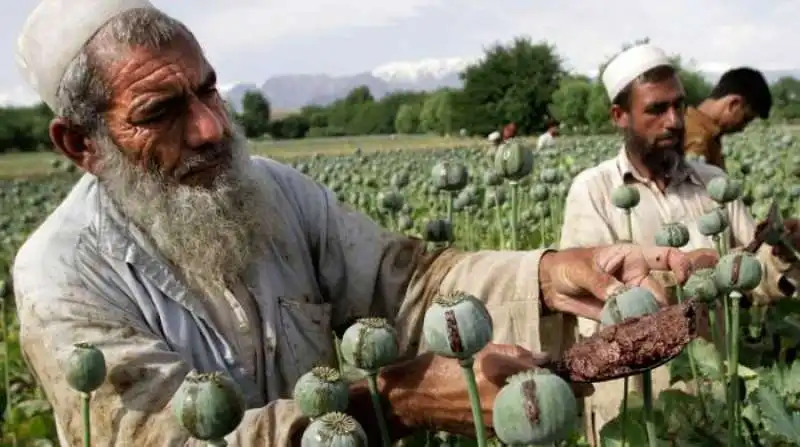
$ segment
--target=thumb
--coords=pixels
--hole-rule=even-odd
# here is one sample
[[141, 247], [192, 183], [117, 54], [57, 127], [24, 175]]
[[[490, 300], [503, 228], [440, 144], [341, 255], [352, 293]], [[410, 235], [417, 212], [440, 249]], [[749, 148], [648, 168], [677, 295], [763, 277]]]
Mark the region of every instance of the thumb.
[[504, 386], [509, 378], [514, 375], [532, 368], [531, 362], [494, 352], [490, 352], [480, 358], [479, 368], [486, 380], [498, 387]]

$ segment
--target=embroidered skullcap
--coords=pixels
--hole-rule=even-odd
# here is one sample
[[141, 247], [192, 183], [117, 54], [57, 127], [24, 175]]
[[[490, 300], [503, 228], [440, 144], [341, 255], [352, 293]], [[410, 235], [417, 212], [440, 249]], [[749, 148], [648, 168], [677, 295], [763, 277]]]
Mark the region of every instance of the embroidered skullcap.
[[156, 8], [147, 0], [43, 0], [28, 17], [17, 40], [16, 61], [21, 74], [27, 83], [52, 110], [56, 111], [56, 96], [59, 85], [67, 68], [83, 47], [106, 23], [118, 15], [131, 9], [144, 8]]
[[634, 80], [641, 75], [654, 68], [661, 66], [672, 66], [672, 63], [666, 53], [661, 49], [651, 44], [643, 44], [641, 45], [633, 46], [614, 57], [607, 66], [602, 74], [602, 81], [606, 90], [610, 100], [613, 101], [620, 92]]

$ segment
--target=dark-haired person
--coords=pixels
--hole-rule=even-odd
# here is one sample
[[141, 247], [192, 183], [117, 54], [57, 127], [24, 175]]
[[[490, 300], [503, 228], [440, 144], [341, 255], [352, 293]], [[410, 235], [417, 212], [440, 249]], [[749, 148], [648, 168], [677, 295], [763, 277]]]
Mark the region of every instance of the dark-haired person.
[[760, 71], [746, 67], [731, 69], [723, 74], [707, 99], [696, 107], [687, 107], [685, 117], [685, 140], [684, 147], [686, 153], [704, 157], [706, 162], [725, 170], [724, 158], [721, 143], [722, 136], [741, 132], [757, 117], [764, 119], [768, 118], [772, 105], [772, 97], [768, 83]]
[[[623, 142], [616, 156], [580, 173], [574, 178], [566, 199], [559, 249], [595, 246], [627, 239], [628, 227], [623, 212], [612, 205], [611, 195], [616, 188], [625, 185], [635, 188], [640, 196], [639, 204], [633, 211], [632, 239], [635, 244], [653, 245], [657, 231], [668, 222], [681, 222], [689, 229], [690, 241], [682, 250], [709, 249], [713, 247], [712, 242], [697, 231], [697, 219], [714, 205], [704, 186], [713, 178], [724, 175], [723, 171], [713, 165], [687, 160], [684, 156], [685, 91], [676, 70], [663, 50], [650, 44], [632, 47], [613, 59], [602, 74], [602, 81], [611, 101], [610, 116], [623, 135]], [[753, 300], [762, 305], [792, 295], [800, 279], [800, 264], [788, 254], [779, 252], [773, 257], [772, 247], [764, 245], [757, 253], [764, 272], [762, 283], [752, 293]], [[598, 445], [600, 431], [604, 425], [618, 415], [623, 393], [623, 380], [595, 384], [595, 393], [586, 400], [587, 434], [594, 445]], [[754, 236], [756, 225], [740, 199], [726, 206], [730, 221], [730, 247], [740, 247], [749, 243]], [[671, 386], [668, 366], [663, 366], [652, 370], [654, 394]], [[577, 322], [579, 335], [590, 336], [598, 329], [599, 323], [580, 317]], [[794, 243], [800, 248], [800, 220], [787, 218], [786, 234], [792, 234]], [[670, 278], [650, 277], [643, 285], [658, 281], [670, 283]], [[566, 334], [575, 322], [570, 316], [564, 316]]]
[[[220, 372], [236, 382], [247, 408], [240, 424], [224, 441], [232, 447], [297, 446], [308, 421], [291, 397], [297, 379], [313, 366], [336, 361], [330, 331], [342, 332], [354, 319], [370, 316], [387, 318], [397, 330], [403, 360], [381, 371], [377, 382], [393, 440], [422, 428], [474, 435], [469, 398], [458, 362], [426, 353], [421, 331], [424, 315], [435, 295], [463, 291], [483, 298], [492, 318], [494, 340], [474, 360], [483, 414], [490, 415], [495, 397], [508, 376], [543, 364], [543, 352], [558, 356], [564, 348], [549, 326], [566, 312], [597, 320], [604, 301], [621, 286], [642, 284], [651, 270], [670, 270], [684, 282], [694, 267], [711, 266], [717, 255], [704, 250], [690, 255], [670, 248], [622, 244], [570, 250], [494, 251], [428, 250], [424, 241], [384, 230], [371, 219], [339, 203], [333, 192], [288, 166], [249, 154], [245, 137], [236, 126], [217, 89], [215, 72], [196, 37], [185, 25], [144, 0], [41, 0], [26, 22], [17, 41], [17, 62], [23, 77], [55, 114], [49, 130], [55, 148], [86, 173], [18, 251], [13, 266], [13, 285], [24, 357], [52, 405], [61, 446], [84, 442], [78, 393], [71, 389], [62, 362], [75, 343], [91, 343], [102, 351], [108, 374], [103, 384], [91, 394], [91, 444], [107, 446], [205, 446], [181, 427], [169, 400], [189, 371]], [[365, 381], [352, 382], [347, 411], [365, 428], [372, 445], [378, 445], [377, 420]], [[576, 386], [579, 396], [591, 390]], [[655, 290], [665, 304], [664, 290]]]

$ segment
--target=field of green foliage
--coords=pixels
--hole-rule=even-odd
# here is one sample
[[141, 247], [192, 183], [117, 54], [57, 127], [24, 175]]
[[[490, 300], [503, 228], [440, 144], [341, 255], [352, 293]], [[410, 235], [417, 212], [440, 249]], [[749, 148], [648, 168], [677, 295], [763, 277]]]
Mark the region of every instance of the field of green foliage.
[[[572, 178], [580, 171], [616, 154], [619, 139], [598, 136], [563, 139], [555, 147], [534, 153], [531, 172], [512, 182], [515, 172], [525, 174], [524, 163], [517, 167], [499, 166], [481, 142], [453, 139], [446, 148], [441, 143], [427, 150], [406, 150], [399, 144], [378, 151], [356, 150], [335, 154], [312, 150], [290, 158], [288, 153], [278, 154], [298, 169], [334, 190], [344, 200], [393, 230], [419, 235], [432, 242], [451, 243], [466, 249], [499, 248], [533, 249], [557, 242], [564, 200]], [[742, 309], [738, 316], [736, 352], [718, 353], [711, 344], [697, 340], [671, 364], [674, 376], [696, 382], [702, 391], [696, 397], [679, 391], [666, 391], [646, 404], [640, 395], [630, 396], [624, 417], [609, 424], [604, 431], [604, 446], [648, 446], [648, 432], [659, 440], [650, 439], [650, 446], [727, 446], [732, 432], [740, 432], [739, 446], [800, 446], [800, 361], [795, 357], [800, 340], [800, 300], [785, 300], [767, 310]], [[48, 160], [35, 177], [15, 178], [6, 171], [0, 183], [0, 293], [3, 315], [0, 373], [0, 446], [57, 445], [50, 406], [25, 367], [18, 342], [18, 329], [8, 271], [16, 251], [33, 229], [57, 206], [79, 175], [62, 163]], [[800, 216], [800, 143], [786, 127], [757, 128], [726, 140], [729, 174], [744, 184], [743, 199], [757, 218], [764, 218], [773, 199], [778, 201], [783, 216]], [[416, 445], [468, 445], [468, 441], [451, 439], [441, 434], [421, 436], [410, 442]], [[572, 436], [555, 445], [583, 445], [576, 420]], [[468, 173], [468, 181], [464, 182], [462, 166]]]

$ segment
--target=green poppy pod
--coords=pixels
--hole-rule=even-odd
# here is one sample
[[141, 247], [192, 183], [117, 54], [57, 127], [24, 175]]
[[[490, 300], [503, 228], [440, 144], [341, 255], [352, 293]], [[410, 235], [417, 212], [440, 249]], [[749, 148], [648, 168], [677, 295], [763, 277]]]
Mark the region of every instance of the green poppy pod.
[[469, 180], [468, 172], [465, 166], [459, 163], [447, 161], [443, 161], [438, 163], [432, 168], [431, 175], [434, 186], [440, 191], [457, 192], [463, 189], [467, 184]]
[[620, 323], [629, 318], [634, 318], [655, 313], [659, 310], [660, 306], [656, 298], [648, 289], [641, 287], [632, 287], [622, 286], [607, 299], [601, 312], [601, 324], [604, 326], [611, 326]]
[[697, 223], [698, 231], [705, 236], [714, 236], [722, 234], [727, 229], [729, 224], [728, 221], [727, 214], [722, 208], [715, 208], [704, 214], [698, 218]]
[[522, 144], [519, 141], [513, 140], [504, 144], [500, 147], [495, 155], [494, 168], [501, 176], [509, 181], [518, 181], [524, 178], [530, 174], [533, 168], [533, 153], [530, 148]]
[[495, 398], [493, 409], [493, 426], [498, 438], [506, 445], [547, 445], [563, 440], [568, 436], [575, 425], [578, 417], [578, 407], [576, 399], [569, 385], [559, 377], [546, 371], [525, 371], [511, 377]]
[[191, 371], [185, 378], [183, 382], [172, 398], [172, 406], [179, 423], [196, 439], [206, 441], [218, 441], [223, 439], [237, 428], [243, 418], [246, 408], [245, 402], [237, 386], [227, 375], [218, 372], [199, 374], [195, 371]]
[[629, 210], [636, 207], [639, 203], [640, 199], [639, 191], [634, 186], [628, 185], [621, 185], [613, 190], [611, 197], [611, 201], [615, 207], [625, 210]]
[[91, 393], [100, 387], [104, 382], [106, 378], [107, 368], [104, 356], [102, 352], [92, 344], [84, 343], [79, 343], [74, 345], [66, 361], [65, 370], [66, 379], [69, 385], [77, 391], [84, 393]]
[[427, 222], [424, 230], [423, 239], [428, 242], [441, 243], [452, 242], [454, 238], [452, 225], [447, 219], [434, 219]]
[[721, 292], [728, 292], [733, 290], [742, 291], [748, 291], [757, 287], [761, 283], [763, 273], [761, 264], [756, 257], [748, 253], [737, 252], [726, 255], [721, 258], [717, 264], [715, 270], [715, 276], [717, 284]]
[[430, 350], [442, 356], [464, 360], [471, 358], [491, 341], [493, 332], [493, 325], [491, 317], [484, 303], [474, 296], [461, 292], [456, 292], [443, 296], [437, 296], [425, 314], [423, 324], [423, 334]]
[[341, 341], [341, 354], [345, 361], [356, 368], [370, 372], [374, 372], [396, 361], [399, 355], [399, 349], [397, 333], [387, 320], [382, 318], [361, 318], [346, 330]]
[[707, 183], [706, 188], [709, 195], [713, 200], [719, 204], [723, 205], [734, 201], [742, 196], [743, 187], [742, 183], [727, 176], [720, 176], [714, 178]]
[[400, 193], [394, 190], [385, 191], [379, 192], [377, 196], [377, 201], [378, 207], [382, 212], [391, 213], [396, 213], [400, 211], [404, 204], [404, 198]]
[[367, 438], [363, 429], [357, 421], [352, 417], [346, 414], [339, 412], [333, 412], [324, 415], [310, 423], [304, 432], [301, 441], [301, 447], [368, 447]]
[[490, 186], [497, 186], [502, 184], [503, 180], [502, 176], [495, 171], [490, 169], [484, 172], [483, 180], [485, 185]]
[[661, 227], [661, 229], [655, 234], [655, 241], [656, 245], [666, 247], [681, 248], [688, 244], [690, 237], [689, 231], [687, 227], [680, 223], [667, 223]]
[[550, 192], [547, 186], [543, 184], [536, 184], [531, 190], [531, 194], [532, 198], [535, 203], [547, 202], [550, 196]]
[[544, 183], [549, 184], [558, 184], [561, 180], [561, 175], [557, 169], [549, 168], [545, 168], [547, 169], [542, 170], [541, 179]]
[[715, 275], [715, 270], [710, 268], [696, 270], [689, 278], [683, 287], [684, 291], [687, 296], [692, 297], [704, 302], [710, 302], [714, 301], [720, 296], [720, 292], [717, 286]]
[[313, 369], [299, 378], [294, 387], [293, 399], [304, 416], [311, 418], [316, 418], [326, 413], [346, 410], [349, 403], [349, 384], [342, 379], [341, 375], [337, 369], [325, 366], [311, 368]]

